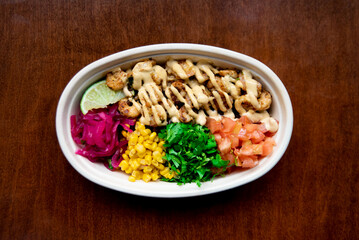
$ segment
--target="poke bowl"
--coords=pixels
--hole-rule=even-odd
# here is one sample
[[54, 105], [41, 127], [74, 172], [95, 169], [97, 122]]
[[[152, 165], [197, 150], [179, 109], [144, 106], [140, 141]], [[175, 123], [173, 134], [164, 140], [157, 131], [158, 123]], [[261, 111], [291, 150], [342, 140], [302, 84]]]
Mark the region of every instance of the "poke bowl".
[[[144, 46], [131, 49], [116, 53], [93, 62], [78, 72], [70, 81], [65, 88], [59, 100], [56, 115], [56, 131], [61, 150], [73, 168], [90, 181], [105, 187], [122, 192], [141, 196], [171, 198], [197, 196], [215, 193], [241, 186], [259, 178], [272, 169], [282, 157], [290, 141], [293, 125], [293, 111], [289, 95], [284, 85], [274, 72], [261, 62], [251, 57], [226, 49], [205, 45], [180, 43], [176, 44], [169, 43]], [[164, 63], [170, 60], [189, 59], [194, 62], [206, 61], [217, 67], [225, 69], [245, 69], [250, 71], [256, 81], [271, 94], [271, 105], [268, 111], [271, 117], [278, 121], [278, 127], [273, 138], [276, 144], [271, 153], [258, 161], [255, 167], [232, 172], [218, 176], [209, 181], [203, 182], [200, 187], [195, 183], [178, 184], [159, 180], [150, 182], [140, 181], [131, 182], [126, 172], [116, 171], [110, 171], [104, 164], [91, 162], [87, 158], [76, 153], [81, 147], [74, 141], [71, 131], [71, 116], [76, 115], [81, 111], [80, 104], [82, 97], [88, 88], [101, 79], [105, 78], [107, 74], [117, 68], [126, 69], [133, 67], [137, 63], [145, 60], [150, 59], [158, 63]]]

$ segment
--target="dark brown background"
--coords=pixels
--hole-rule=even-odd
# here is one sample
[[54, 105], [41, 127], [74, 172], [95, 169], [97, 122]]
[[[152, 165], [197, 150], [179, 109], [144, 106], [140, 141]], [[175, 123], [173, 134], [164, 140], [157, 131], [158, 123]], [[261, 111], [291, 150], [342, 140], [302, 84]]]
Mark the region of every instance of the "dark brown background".
[[[359, 2], [355, 1], [120, 1], [41, 1], [1, 0], [0, 5], [0, 114], [1, 118], [0, 137], [1, 154], [0, 167], [0, 239], [245, 239], [353, 239], [358, 236], [359, 221], [358, 112], [359, 108], [358, 59]], [[226, 48], [252, 56], [269, 66], [282, 80], [289, 92], [294, 110], [294, 128], [291, 142], [281, 161], [265, 176], [244, 186], [218, 194], [188, 199], [154, 199], [133, 196], [103, 188], [85, 179], [71, 167], [60, 150], [55, 133], [55, 110], [61, 93], [68, 82], [80, 69], [97, 59], [125, 49], [148, 44], [182, 42], [207, 44]]]

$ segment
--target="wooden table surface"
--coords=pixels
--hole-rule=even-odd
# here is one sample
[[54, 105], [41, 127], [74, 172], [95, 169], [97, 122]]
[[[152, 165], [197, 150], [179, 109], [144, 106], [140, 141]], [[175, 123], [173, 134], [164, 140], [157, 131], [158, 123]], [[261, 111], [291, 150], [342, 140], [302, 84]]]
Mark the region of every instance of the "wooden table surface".
[[[0, 88], [0, 133], [1, 160], [0, 165], [0, 239], [353, 239], [359, 235], [359, 153], [358, 149], [359, 87], [358, 79], [359, 51], [359, 1], [353, 1], [181, 1], [78, 1], [2, 0], [0, 4], [0, 72], [2, 77]], [[254, 182], [222, 193], [186, 199], [162, 199], [138, 197], [106, 189], [87, 180], [71, 167], [59, 147], [55, 130], [55, 113], [60, 94], [74, 74], [93, 61], [119, 51], [148, 44], [172, 42], [200, 43], [227, 48], [256, 58], [271, 68], [283, 82], [290, 95], [294, 111], [294, 130], [288, 149], [278, 164], [267, 174]]]

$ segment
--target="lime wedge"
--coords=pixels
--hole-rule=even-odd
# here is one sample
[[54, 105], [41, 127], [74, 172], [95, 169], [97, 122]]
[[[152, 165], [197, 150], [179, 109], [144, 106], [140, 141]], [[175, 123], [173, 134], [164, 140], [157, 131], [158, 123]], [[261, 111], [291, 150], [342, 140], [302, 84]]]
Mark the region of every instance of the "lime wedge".
[[101, 108], [105, 108], [107, 105], [112, 104], [117, 102], [121, 99], [125, 97], [125, 95], [122, 90], [116, 91], [113, 90], [106, 85], [106, 80], [102, 80], [90, 86], [86, 91], [83, 96], [81, 100], [80, 107], [83, 114], [85, 115], [89, 110]]

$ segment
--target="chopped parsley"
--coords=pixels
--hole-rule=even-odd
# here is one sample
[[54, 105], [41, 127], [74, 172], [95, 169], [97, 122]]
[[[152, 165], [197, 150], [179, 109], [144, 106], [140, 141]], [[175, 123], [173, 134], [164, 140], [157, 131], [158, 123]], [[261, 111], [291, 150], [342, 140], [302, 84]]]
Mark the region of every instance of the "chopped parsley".
[[108, 161], [108, 167], [111, 171], [112, 170], [114, 169], [112, 165], [112, 160], [110, 159], [106, 160]]
[[217, 175], [224, 172], [230, 161], [223, 161], [218, 153], [217, 146], [214, 136], [210, 133], [209, 129], [203, 126], [181, 123], [171, 123], [159, 133], [159, 137], [165, 140], [166, 154], [165, 158], [168, 162], [172, 170], [176, 172], [177, 175], [171, 179], [162, 178], [161, 180], [171, 182], [176, 182], [180, 185], [182, 184], [194, 182], [199, 186], [201, 186], [201, 182], [212, 180]]

